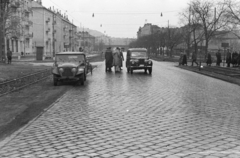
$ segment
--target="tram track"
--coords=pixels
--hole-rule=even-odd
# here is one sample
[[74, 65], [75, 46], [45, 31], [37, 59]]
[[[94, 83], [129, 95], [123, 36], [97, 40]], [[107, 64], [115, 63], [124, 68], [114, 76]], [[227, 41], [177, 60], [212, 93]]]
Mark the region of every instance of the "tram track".
[[30, 74], [17, 78], [2, 82], [0, 82], [0, 97], [6, 95], [15, 91], [17, 91], [24, 88], [28, 86], [36, 83], [46, 79], [51, 76], [51, 69], [47, 69], [43, 70], [36, 72], [32, 74]]
[[200, 71], [206, 71], [218, 74], [225, 75], [230, 77], [239, 78], [240, 80], [240, 70], [238, 69], [231, 68], [219, 67], [217, 67], [207, 66], [203, 68], [204, 69]]

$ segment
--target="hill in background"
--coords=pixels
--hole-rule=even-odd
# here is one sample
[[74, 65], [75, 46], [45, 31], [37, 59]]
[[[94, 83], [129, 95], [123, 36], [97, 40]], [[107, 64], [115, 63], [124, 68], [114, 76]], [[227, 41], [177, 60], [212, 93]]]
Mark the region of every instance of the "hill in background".
[[94, 30], [87, 28], [79, 28], [78, 26], [78, 31], [85, 31], [89, 32], [89, 34], [100, 39], [101, 40], [106, 44], [104, 45], [127, 45], [132, 41], [137, 39], [131, 38], [119, 38], [115, 37], [105, 36], [104, 33], [100, 32], [96, 30]]

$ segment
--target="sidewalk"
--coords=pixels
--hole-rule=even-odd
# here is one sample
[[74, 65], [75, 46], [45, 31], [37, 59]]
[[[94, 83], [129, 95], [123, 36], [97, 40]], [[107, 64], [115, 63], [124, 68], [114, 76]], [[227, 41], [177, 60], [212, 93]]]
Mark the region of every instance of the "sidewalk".
[[[207, 64], [203, 64], [203, 66], [199, 71], [199, 67], [197, 66], [191, 66], [189, 65], [191, 64], [187, 64], [190, 66], [179, 66], [177, 64], [177, 67], [197, 73], [211, 77], [215, 78], [228, 82], [239, 85], [240, 87], [240, 78], [237, 78], [226, 75], [221, 74], [217, 73], [215, 73], [212, 71], [208, 71], [208, 66], [205, 65]], [[228, 69], [233, 69], [237, 70], [240, 68], [230, 68]], [[211, 66], [214, 67], [216, 66]], [[213, 65], [215, 65], [214, 63]], [[222, 65], [221, 67], [223, 67]]]

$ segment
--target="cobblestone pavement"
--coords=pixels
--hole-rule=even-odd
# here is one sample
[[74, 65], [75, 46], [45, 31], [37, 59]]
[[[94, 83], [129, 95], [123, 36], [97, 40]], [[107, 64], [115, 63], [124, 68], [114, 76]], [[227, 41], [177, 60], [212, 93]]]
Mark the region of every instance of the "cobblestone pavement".
[[209, 158], [240, 158], [240, 133], [239, 135], [240, 123], [239, 107], [240, 99], [240, 87], [226, 82], [194, 73], [174, 67], [174, 63], [158, 62], [154, 62], [153, 73], [152, 75], [145, 74], [141, 71], [137, 71], [132, 74], [127, 74], [125, 67], [121, 73], [104, 73], [104, 63], [101, 63], [94, 72], [92, 76], [88, 76], [87, 82], [85, 86], [74, 87], [69, 91], [47, 111], [37, 119], [23, 129], [19, 131], [0, 148], [0, 158], [40, 158], [44, 157], [55, 158], [89, 158], [93, 157], [100, 158], [142, 158], [144, 157], [155, 158], [165, 157], [170, 158], [200, 158], [204, 157]]

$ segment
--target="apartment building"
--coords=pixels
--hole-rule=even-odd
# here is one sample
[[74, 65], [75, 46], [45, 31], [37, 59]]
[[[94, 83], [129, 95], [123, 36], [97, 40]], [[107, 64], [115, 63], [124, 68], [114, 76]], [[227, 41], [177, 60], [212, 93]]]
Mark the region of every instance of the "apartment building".
[[85, 52], [89, 53], [90, 52], [94, 50], [95, 44], [95, 39], [97, 38], [89, 34], [89, 32], [85, 31], [81, 31], [77, 33], [78, 41], [78, 43], [79, 47], [83, 48]]
[[37, 0], [32, 2], [33, 18], [33, 29], [34, 35], [33, 37], [34, 51], [36, 55], [37, 60], [41, 60], [47, 58], [53, 58], [57, 52], [68, 51], [77, 51], [78, 44], [77, 43], [77, 35], [76, 37], [77, 27], [68, 19], [67, 15], [63, 15], [60, 11], [56, 10], [53, 8], [47, 8], [43, 6], [41, 0]]
[[143, 36], [151, 35], [152, 34], [157, 33], [157, 32], [160, 28], [156, 25], [152, 25], [151, 23], [147, 23], [142, 27], [140, 27], [137, 33], [137, 37], [139, 38]]
[[5, 38], [5, 52], [6, 52], [8, 48], [13, 52], [13, 56], [20, 56], [25, 54], [30, 54], [34, 51], [32, 51], [33, 48], [32, 43], [33, 33], [33, 29], [32, 16], [33, 18], [32, 9], [32, 1], [30, 0], [24, 0], [20, 1], [18, 0], [14, 0], [8, 5], [11, 9], [11, 14], [7, 19], [9, 23], [10, 27], [9, 29], [8, 27], [10, 33], [7, 34]]

